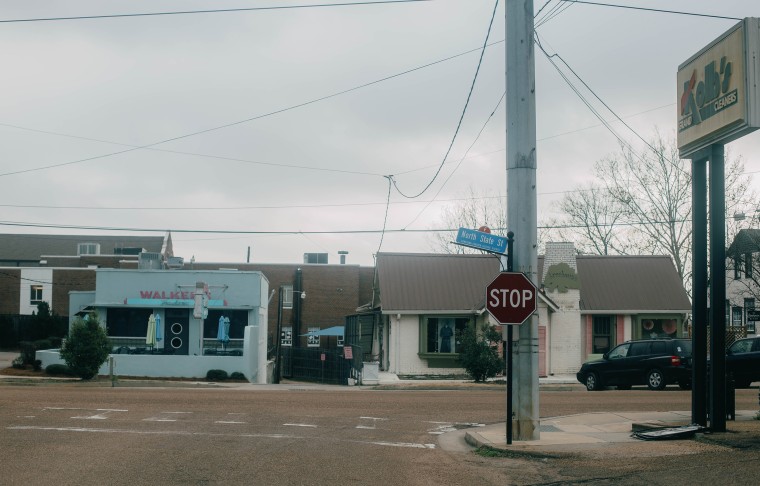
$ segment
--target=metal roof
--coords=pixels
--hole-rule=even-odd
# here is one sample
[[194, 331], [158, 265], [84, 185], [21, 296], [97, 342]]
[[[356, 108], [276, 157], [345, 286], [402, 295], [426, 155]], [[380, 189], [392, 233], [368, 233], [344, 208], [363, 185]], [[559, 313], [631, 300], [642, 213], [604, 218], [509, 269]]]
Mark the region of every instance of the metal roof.
[[484, 306], [485, 289], [499, 271], [500, 265], [498, 258], [488, 255], [422, 254], [395, 253], [378, 253], [377, 258], [377, 269], [380, 291], [380, 304], [383, 312], [432, 312], [441, 311], [476, 312]]
[[670, 257], [666, 256], [577, 256], [576, 261], [581, 289], [580, 311], [626, 311], [634, 313], [653, 312], [691, 312], [691, 303]]
[[[418, 254], [406, 253], [378, 253], [377, 270], [379, 289], [379, 305], [384, 313], [417, 313], [476, 312], [484, 308], [485, 289], [500, 270], [499, 259], [489, 255]], [[582, 313], [611, 312], [643, 313], [652, 312], [689, 312], [692, 306], [669, 256], [576, 256], [580, 286], [580, 309]], [[539, 257], [539, 280], [543, 278], [543, 257]]]

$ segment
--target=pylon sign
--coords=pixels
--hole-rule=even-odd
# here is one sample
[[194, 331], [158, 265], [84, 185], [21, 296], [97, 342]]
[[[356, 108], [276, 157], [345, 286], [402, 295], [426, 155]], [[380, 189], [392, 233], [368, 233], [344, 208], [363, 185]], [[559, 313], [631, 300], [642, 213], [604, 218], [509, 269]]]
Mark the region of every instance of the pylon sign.
[[486, 307], [491, 316], [502, 325], [513, 324], [521, 324], [537, 311], [537, 289], [528, 277], [518, 272], [502, 272], [486, 287]]

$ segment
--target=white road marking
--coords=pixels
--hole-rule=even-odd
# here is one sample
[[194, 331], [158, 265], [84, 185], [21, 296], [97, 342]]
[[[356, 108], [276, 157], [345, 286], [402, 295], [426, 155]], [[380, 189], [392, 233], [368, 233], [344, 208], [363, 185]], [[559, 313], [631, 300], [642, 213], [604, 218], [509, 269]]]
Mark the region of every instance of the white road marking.
[[[213, 423], [222, 424], [246, 424], [247, 422], [236, 420], [218, 420]], [[227, 413], [228, 416], [242, 416], [247, 415], [244, 413]], [[237, 418], [235, 417], [230, 417], [233, 418]]]
[[282, 425], [285, 426], [291, 426], [300, 427], [317, 428], [317, 425], [309, 424], [300, 424], [290, 423], [286, 423]]
[[[98, 412], [91, 415], [85, 415], [69, 417], [72, 419], [97, 420], [105, 420], [109, 418], [108, 414], [115, 412], [126, 412], [129, 410], [121, 409], [94, 409], [89, 412]], [[89, 409], [79, 409], [87, 411]]]
[[[300, 436], [281, 434], [232, 434], [178, 431], [148, 431], [117, 429], [74, 427], [53, 427], [31, 426], [7, 426], [6, 430], [18, 430], [20, 431], [29, 430], [63, 432], [96, 433], [127, 434], [142, 435], [192, 436], [212, 436], [256, 438], [287, 439], [303, 439], [314, 440], [314, 438]], [[400, 447], [420, 449], [435, 449], [437, 445], [433, 444], [381, 441], [369, 441], [351, 440], [346, 442], [391, 447]], [[343, 441], [340, 439], [325, 439], [330, 440]]]
[[376, 425], [377, 421], [385, 421], [389, 420], [386, 418], [370, 417], [366, 417], [362, 416], [364, 417], [358, 417], [362, 420], [370, 420], [372, 421], [371, 425], [358, 425], [354, 428], [361, 429], [367, 429], [372, 430], [376, 429]]
[[435, 444], [428, 444], [410, 443], [394, 442], [376, 441], [368, 442], [369, 444], [385, 446], [398, 447], [418, 448], [423, 449], [435, 449]]
[[178, 420], [174, 418], [167, 418], [166, 415], [192, 414], [192, 412], [172, 411], [168, 411], [164, 412], [161, 412], [156, 416], [143, 419], [143, 421], [162, 422], [175, 422]]

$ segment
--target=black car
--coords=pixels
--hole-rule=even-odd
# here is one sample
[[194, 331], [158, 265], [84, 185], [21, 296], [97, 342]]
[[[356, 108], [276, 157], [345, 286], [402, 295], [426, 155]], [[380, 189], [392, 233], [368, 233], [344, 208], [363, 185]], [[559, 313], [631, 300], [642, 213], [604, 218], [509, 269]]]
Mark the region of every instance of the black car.
[[748, 388], [753, 381], [760, 381], [760, 337], [755, 337], [738, 340], [731, 345], [727, 351], [726, 362], [726, 370], [733, 377], [736, 388]]
[[634, 385], [646, 385], [653, 390], [662, 390], [669, 384], [676, 383], [682, 388], [687, 389], [691, 387], [692, 371], [692, 345], [690, 339], [652, 339], [646, 340], [630, 341], [619, 345], [603, 355], [601, 360], [584, 363], [577, 374], [577, 379], [590, 391], [600, 390], [607, 386], [615, 386], [619, 389], [629, 389]]

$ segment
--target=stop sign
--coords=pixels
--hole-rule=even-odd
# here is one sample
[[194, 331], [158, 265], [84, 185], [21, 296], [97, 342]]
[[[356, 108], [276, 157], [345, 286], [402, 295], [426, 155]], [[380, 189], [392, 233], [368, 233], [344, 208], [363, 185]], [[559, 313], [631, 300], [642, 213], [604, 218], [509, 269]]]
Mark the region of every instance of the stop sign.
[[537, 310], [536, 289], [532, 282], [522, 273], [514, 272], [502, 272], [486, 287], [486, 307], [489, 313], [501, 324], [521, 324]]

